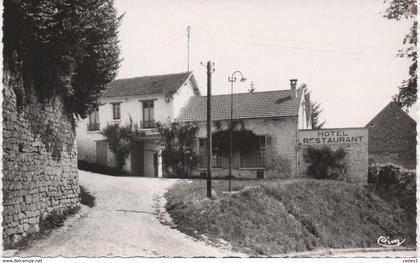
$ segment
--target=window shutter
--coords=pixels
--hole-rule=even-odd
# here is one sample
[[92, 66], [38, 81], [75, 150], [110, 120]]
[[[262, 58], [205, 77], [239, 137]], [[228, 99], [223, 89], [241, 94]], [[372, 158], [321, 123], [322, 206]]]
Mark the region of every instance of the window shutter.
[[266, 136], [265, 156], [265, 167], [267, 167], [271, 168], [273, 165], [272, 148], [272, 140], [271, 136], [267, 135]]

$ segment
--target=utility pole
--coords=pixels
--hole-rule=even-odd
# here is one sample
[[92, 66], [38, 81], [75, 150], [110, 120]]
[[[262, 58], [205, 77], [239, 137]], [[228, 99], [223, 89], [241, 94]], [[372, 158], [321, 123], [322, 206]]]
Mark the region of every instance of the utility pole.
[[212, 189], [211, 185], [212, 169], [212, 135], [211, 130], [212, 126], [211, 109], [211, 76], [214, 71], [214, 63], [213, 63], [209, 61], [207, 63], [207, 197], [210, 198], [212, 197], [212, 192], [211, 194]]
[[189, 73], [189, 58], [190, 54], [189, 56], [190, 51], [189, 51], [190, 49], [189, 44], [190, 44], [191, 28], [189, 25], [187, 28], [187, 70]]

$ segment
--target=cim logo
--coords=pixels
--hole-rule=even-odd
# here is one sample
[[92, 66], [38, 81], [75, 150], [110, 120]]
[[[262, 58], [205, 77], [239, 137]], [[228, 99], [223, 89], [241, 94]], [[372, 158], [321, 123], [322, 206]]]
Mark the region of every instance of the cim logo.
[[377, 241], [378, 245], [384, 247], [390, 248], [391, 247], [398, 247], [404, 243], [405, 241], [405, 239], [404, 238], [401, 242], [399, 239], [392, 239], [392, 240], [388, 237], [380, 236]]

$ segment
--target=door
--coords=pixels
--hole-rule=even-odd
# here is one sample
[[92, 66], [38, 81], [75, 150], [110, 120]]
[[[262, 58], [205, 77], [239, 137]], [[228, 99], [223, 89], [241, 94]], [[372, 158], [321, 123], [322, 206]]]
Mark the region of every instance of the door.
[[97, 141], [96, 144], [96, 163], [101, 166], [107, 166], [107, 141]]
[[155, 154], [156, 152], [146, 147], [150, 145], [146, 145], [144, 153], [144, 176], [149, 177], [154, 177], [156, 176], [156, 172], [154, 171], [157, 171], [156, 167], [155, 158]]
[[155, 152], [153, 156], [154, 172], [154, 176], [157, 177], [158, 177], [158, 152]]
[[133, 177], [134, 176], [144, 176], [144, 143], [142, 142], [134, 142], [134, 145], [131, 156], [132, 172]]

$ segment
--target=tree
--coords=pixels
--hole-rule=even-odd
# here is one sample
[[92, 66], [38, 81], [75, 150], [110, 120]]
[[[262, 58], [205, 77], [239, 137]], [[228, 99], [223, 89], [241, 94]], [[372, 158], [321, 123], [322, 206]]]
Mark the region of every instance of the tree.
[[198, 130], [198, 126], [193, 122], [172, 122], [168, 124], [157, 122], [155, 125], [157, 131], [161, 136], [160, 146], [163, 148], [162, 153], [163, 169], [167, 172], [167, 176], [187, 176], [191, 175], [192, 169], [198, 164], [198, 157], [194, 150], [194, 146], [196, 141], [196, 134]]
[[305, 96], [310, 100], [311, 110], [311, 117], [312, 129], [320, 129], [324, 126], [326, 122], [325, 121], [321, 122], [320, 119], [320, 114], [322, 113], [321, 104], [318, 102], [313, 101], [309, 99], [310, 97], [310, 92], [307, 86], [307, 84], [303, 83], [302, 83], [299, 88], [302, 88], [304, 91]]
[[117, 35], [122, 16], [118, 16], [112, 0], [43, 0], [31, 1], [5, 0], [4, 5], [4, 17], [3, 36], [4, 48], [3, 53], [5, 70], [10, 74], [6, 79], [13, 88], [17, 98], [18, 107], [24, 106], [31, 98], [32, 94], [37, 95], [42, 101], [46, 101], [58, 95], [63, 96], [66, 112], [71, 116], [85, 118], [91, 110], [98, 106], [98, 99], [100, 94], [115, 77], [120, 63], [119, 55], [120, 51]]
[[409, 73], [410, 77], [406, 80], [405, 79], [399, 87], [399, 93], [392, 98], [401, 107], [407, 109], [411, 107], [417, 100], [417, 19], [416, 21], [417, 13], [417, 7], [416, 0], [385, 0], [385, 3], [390, 3], [383, 16], [392, 20], [410, 19], [413, 20], [413, 24], [410, 29], [409, 33], [403, 38], [403, 44], [405, 47], [398, 52], [398, 56], [403, 57], [408, 57], [412, 62], [409, 68]]
[[326, 122], [325, 121], [321, 122], [320, 121], [320, 114], [322, 113], [321, 104], [318, 102], [312, 102], [311, 100], [311, 113], [312, 129], [320, 129], [324, 126]]

